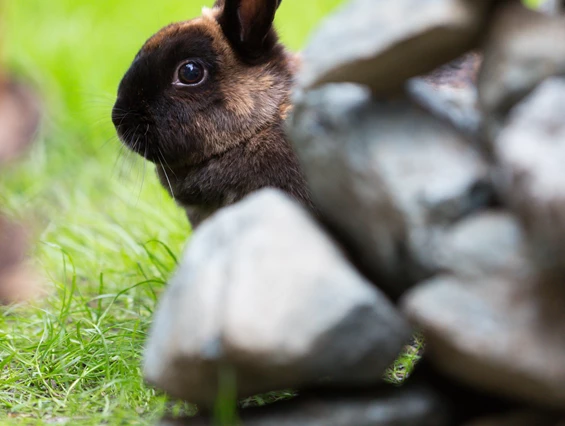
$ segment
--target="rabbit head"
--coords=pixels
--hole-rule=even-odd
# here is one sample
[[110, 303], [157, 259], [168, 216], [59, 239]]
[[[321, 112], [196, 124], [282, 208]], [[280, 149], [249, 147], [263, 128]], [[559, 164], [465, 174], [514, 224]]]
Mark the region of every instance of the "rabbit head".
[[165, 163], [171, 166], [198, 164], [222, 153], [247, 140], [274, 121], [287, 108], [288, 96], [292, 75], [285, 50], [278, 42], [272, 23], [281, 0], [218, 0], [212, 9], [205, 9], [201, 17], [165, 27], [147, 41], [135, 58], [120, 84], [117, 99], [111, 116], [122, 143], [156, 164]]

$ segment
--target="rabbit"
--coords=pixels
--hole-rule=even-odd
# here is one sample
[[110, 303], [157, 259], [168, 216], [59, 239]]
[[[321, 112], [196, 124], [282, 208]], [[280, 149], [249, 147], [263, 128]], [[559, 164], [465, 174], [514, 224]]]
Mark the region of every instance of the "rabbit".
[[117, 99], [112, 111], [112, 119], [120, 139], [128, 147], [155, 164], [160, 181], [177, 203], [185, 209], [193, 228], [219, 209], [238, 201], [250, 193], [264, 187], [273, 187], [283, 190], [308, 208], [313, 209], [311, 197], [297, 158], [284, 132], [284, 121], [292, 108], [290, 94], [298, 62], [297, 57], [287, 51], [279, 41], [273, 25], [275, 14], [282, 0], [217, 0], [212, 9], [204, 8], [201, 17], [167, 26], [151, 37], [140, 50], [119, 85]]

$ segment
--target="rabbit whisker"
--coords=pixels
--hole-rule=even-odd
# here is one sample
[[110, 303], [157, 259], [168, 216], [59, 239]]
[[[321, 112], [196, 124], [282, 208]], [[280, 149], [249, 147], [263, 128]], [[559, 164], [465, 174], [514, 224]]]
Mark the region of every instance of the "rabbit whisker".
[[[143, 161], [143, 166], [142, 173], [141, 184], [139, 190], [137, 199], [137, 203], [139, 203], [144, 185], [146, 173], [147, 165], [147, 161]], [[148, 155], [147, 154], [147, 146], [146, 144], [145, 149], [144, 156]]]
[[160, 153], [164, 163], [164, 166], [168, 168], [172, 175], [177, 179], [178, 179], [177, 175], [176, 174], [172, 168], [170, 166], [166, 160], [165, 157], [160, 149], [159, 147], [159, 149]]
[[123, 155], [125, 147], [124, 145], [121, 145], [118, 150], [118, 154], [115, 161], [114, 160], [114, 164], [112, 168], [112, 177], [114, 177], [118, 176], [117, 170], [119, 169], [118, 165]]
[[[105, 140], [98, 148], [100, 150], [106, 147], [108, 143], [113, 142], [118, 142], [121, 144], [120, 140], [119, 142], [119, 137], [115, 134], [113, 134], [113, 135]], [[123, 148], [123, 145], [122, 146]]]
[[[113, 171], [113, 175], [117, 174], [120, 179], [124, 179], [125, 175], [125, 166], [129, 161], [133, 152], [133, 151], [125, 146], [126, 145], [121, 144], [119, 154], [114, 165]], [[137, 132], [138, 128], [134, 129], [135, 130], [130, 130], [124, 134], [124, 139], [128, 138], [133, 135]], [[137, 144], [138, 140], [136, 139], [134, 146]]]
[[[174, 201], [175, 200], [176, 200], [172, 186], [165, 167], [163, 167], [163, 163], [161, 163], [162, 168], [170, 189], [171, 191], [171, 195]], [[158, 151], [160, 156], [162, 160], [166, 163], [166, 161], [164, 155], [163, 155], [161, 150], [158, 146]]]
[[[132, 150], [130, 150], [128, 156], [127, 161], [129, 164], [129, 169], [127, 172], [127, 176], [131, 176], [136, 163], [137, 158], [138, 158], [136, 154], [141, 140], [141, 136], [139, 135], [138, 134], [133, 144]], [[137, 127], [134, 133], [137, 134], [137, 133], [139, 126]]]

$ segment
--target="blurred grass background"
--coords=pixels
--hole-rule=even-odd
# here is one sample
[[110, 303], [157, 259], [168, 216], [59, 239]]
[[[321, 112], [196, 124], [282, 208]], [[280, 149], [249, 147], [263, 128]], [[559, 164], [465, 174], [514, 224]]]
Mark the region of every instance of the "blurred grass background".
[[[109, 116], [118, 82], [143, 41], [165, 24], [197, 16], [202, 6], [212, 3], [199, 0], [4, 0], [0, 5], [0, 59], [13, 71], [32, 82], [42, 97], [45, 112], [43, 129], [32, 152], [15, 167], [3, 171], [0, 180], [0, 203], [12, 216], [26, 221], [38, 239], [31, 258], [51, 291], [48, 298], [31, 306], [16, 306], [0, 310], [0, 424], [44, 424], [58, 422], [73, 424], [151, 424], [165, 409], [166, 399], [143, 384], [139, 365], [142, 347], [155, 303], [190, 232], [184, 215], [169, 198], [156, 181], [152, 166], [124, 150], [115, 137]], [[341, 0], [285, 0], [277, 16], [277, 26], [284, 42], [292, 49], [299, 49], [322, 16], [335, 7]], [[175, 405], [175, 412], [190, 412], [190, 406]]]
[[[0, 7], [1, 61], [18, 75], [31, 81], [41, 95], [45, 114], [42, 132], [34, 148], [23, 161], [2, 173], [0, 180], [0, 203], [12, 216], [26, 221], [39, 240], [32, 254], [33, 262], [44, 277], [51, 295], [46, 300], [27, 306], [4, 308], [0, 313], [0, 424], [44, 424], [50, 422], [67, 422], [71, 424], [151, 424], [163, 411], [166, 399], [143, 385], [139, 364], [143, 343], [156, 300], [190, 232], [186, 219], [157, 182], [152, 167], [121, 147], [110, 121], [110, 112], [118, 83], [137, 51], [149, 36], [168, 23], [194, 17], [212, 1], [192, 0], [4, 0]], [[297, 50], [320, 18], [337, 4], [340, 0], [285, 0], [276, 21], [283, 40]], [[191, 408], [180, 405], [175, 408], [183, 412]]]

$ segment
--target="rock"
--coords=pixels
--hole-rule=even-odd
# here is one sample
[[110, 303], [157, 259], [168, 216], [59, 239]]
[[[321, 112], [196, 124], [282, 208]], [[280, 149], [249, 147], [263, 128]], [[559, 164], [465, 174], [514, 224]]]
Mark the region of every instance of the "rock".
[[565, 1], [561, 0], [544, 0], [539, 7], [539, 10], [549, 14], [556, 15], [560, 14], [565, 13]]
[[434, 244], [437, 233], [447, 226], [488, 203], [492, 193], [487, 166], [469, 143], [453, 129], [405, 100], [376, 101], [372, 99], [370, 92], [355, 84], [331, 85], [297, 96], [294, 111], [289, 122], [289, 134], [301, 161], [316, 205], [324, 218], [340, 237], [368, 276], [393, 297], [397, 297], [414, 283], [432, 274], [436, 268]]
[[482, 116], [478, 104], [478, 95], [476, 81], [482, 58], [480, 54], [474, 52], [465, 55], [455, 61], [443, 66], [426, 76], [414, 78], [409, 81], [407, 87], [408, 92], [417, 103], [436, 116], [447, 121], [470, 137], [478, 138], [482, 127]]
[[303, 387], [328, 377], [332, 384], [362, 384], [378, 382], [410, 336], [410, 329], [388, 300], [348, 264], [339, 250], [301, 207], [276, 190], [263, 190], [234, 206], [224, 209], [201, 226], [193, 236], [177, 271], [161, 301], [156, 314], [145, 353], [144, 372], [147, 380], [177, 398], [210, 407], [218, 393], [218, 381], [226, 370], [235, 376], [237, 397], [244, 397], [271, 390]]
[[[414, 386], [410, 385], [402, 388], [367, 392], [356, 390], [341, 394], [306, 394], [294, 400], [260, 408], [245, 410], [241, 412], [241, 419], [246, 426], [399, 426], [445, 426], [449, 424], [446, 410], [441, 399], [428, 388], [418, 385]], [[172, 421], [163, 421], [160, 426], [210, 426], [216, 423], [206, 417], [197, 417], [191, 419]]]
[[324, 22], [315, 34], [304, 52], [303, 71], [299, 74], [298, 85], [304, 88], [311, 88], [334, 82], [352, 82], [368, 85], [375, 93], [384, 94], [400, 92], [404, 84], [409, 78], [426, 73], [476, 47], [478, 40], [493, 4], [485, 1], [453, 0], [352, 0]]
[[551, 17], [525, 7], [518, 2], [510, 2], [498, 10], [484, 50], [484, 61], [478, 83], [480, 105], [485, 115], [489, 120], [487, 131], [491, 138], [495, 138], [504, 123], [507, 112], [536, 87], [540, 83], [548, 77], [565, 74], [565, 16]]
[[559, 419], [559, 416], [555, 414], [524, 410], [504, 415], [493, 417], [476, 420], [466, 424], [465, 426], [563, 426], [565, 418]]
[[428, 360], [425, 353], [424, 356], [416, 367], [411, 379], [415, 380], [419, 383], [424, 383], [432, 389], [443, 401], [449, 412], [450, 425], [463, 425], [472, 420], [479, 418], [496, 416], [510, 411], [516, 409], [516, 402], [484, 391], [475, 389], [456, 379], [447, 376], [435, 368]]
[[565, 256], [565, 175], [563, 167], [565, 163], [565, 120], [562, 113], [565, 109], [565, 78], [552, 78], [543, 83], [517, 107], [511, 111], [507, 125], [495, 141], [494, 150], [496, 160], [500, 167], [500, 192], [509, 206], [518, 216], [528, 235], [532, 249], [530, 253], [541, 267], [551, 273], [565, 273], [565, 266], [562, 261]]
[[527, 258], [528, 254], [525, 250], [522, 231], [517, 222], [507, 213], [500, 211], [483, 211], [453, 226], [443, 239], [438, 256], [438, 261], [443, 271], [447, 271], [464, 280], [472, 282], [488, 279], [504, 279], [514, 275], [522, 277], [528, 277], [536, 274]]
[[456, 225], [444, 245], [445, 254], [443, 259], [452, 266], [445, 274], [423, 283], [405, 295], [401, 303], [403, 310], [414, 325], [422, 329], [426, 338], [428, 359], [441, 371], [476, 388], [550, 407], [561, 408], [565, 405], [565, 315], [562, 308], [565, 303], [565, 296], [560, 283], [546, 282], [538, 279], [536, 268], [528, 261], [524, 238], [517, 222], [507, 213], [491, 211], [479, 214]]
[[0, 164], [15, 159], [31, 142], [39, 124], [39, 107], [38, 102], [34, 95], [25, 87], [21, 84], [6, 79], [0, 74]]

